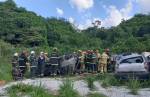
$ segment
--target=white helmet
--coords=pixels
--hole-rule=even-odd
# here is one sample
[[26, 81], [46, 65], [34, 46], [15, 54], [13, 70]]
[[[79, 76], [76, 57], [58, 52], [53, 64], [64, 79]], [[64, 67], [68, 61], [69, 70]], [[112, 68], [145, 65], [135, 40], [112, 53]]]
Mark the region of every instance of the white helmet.
[[31, 54], [35, 54], [35, 51], [31, 51]]
[[44, 52], [40, 52], [41, 55], [45, 53]]
[[19, 54], [18, 53], [14, 53], [14, 55], [16, 58]]

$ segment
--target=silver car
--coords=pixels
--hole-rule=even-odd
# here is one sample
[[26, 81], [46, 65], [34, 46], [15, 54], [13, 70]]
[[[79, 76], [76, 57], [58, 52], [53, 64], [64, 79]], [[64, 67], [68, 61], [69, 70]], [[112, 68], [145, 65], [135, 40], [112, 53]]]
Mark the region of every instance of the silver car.
[[149, 73], [148, 68], [149, 70], [146, 58], [142, 55], [138, 54], [132, 54], [130, 55], [129, 55], [122, 57], [116, 65], [115, 70], [115, 75], [121, 78], [128, 79], [130, 77], [139, 78], [143, 79], [144, 77], [144, 79], [149, 77]]

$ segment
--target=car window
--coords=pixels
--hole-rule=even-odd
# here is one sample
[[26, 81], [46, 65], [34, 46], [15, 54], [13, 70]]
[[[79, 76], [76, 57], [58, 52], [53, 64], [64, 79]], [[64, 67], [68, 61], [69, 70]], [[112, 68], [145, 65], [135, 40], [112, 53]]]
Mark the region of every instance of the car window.
[[150, 61], [150, 54], [147, 58], [148, 61]]
[[142, 56], [138, 56], [140, 57], [134, 57], [122, 60], [120, 63], [120, 64], [125, 63], [143, 63], [143, 61], [144, 61]]

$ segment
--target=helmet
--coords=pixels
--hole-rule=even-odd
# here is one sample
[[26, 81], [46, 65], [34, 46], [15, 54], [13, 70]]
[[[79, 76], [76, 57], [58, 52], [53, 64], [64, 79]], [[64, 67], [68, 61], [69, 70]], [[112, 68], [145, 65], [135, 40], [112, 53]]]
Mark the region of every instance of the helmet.
[[19, 54], [18, 53], [14, 53], [14, 55], [16, 58]]
[[78, 50], [78, 52], [83, 52], [80, 50]]
[[35, 51], [31, 51], [31, 54], [35, 54]]
[[57, 50], [56, 46], [55, 48], [54, 46], [53, 50]]
[[41, 55], [45, 53], [44, 52], [40, 52]]
[[48, 55], [47, 51], [46, 53], [45, 51], [44, 55]]

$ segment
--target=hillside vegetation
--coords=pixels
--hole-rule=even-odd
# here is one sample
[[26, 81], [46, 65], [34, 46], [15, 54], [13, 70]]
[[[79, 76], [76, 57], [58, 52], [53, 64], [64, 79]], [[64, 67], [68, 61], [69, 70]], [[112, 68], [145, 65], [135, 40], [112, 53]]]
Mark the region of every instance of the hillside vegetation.
[[16, 47], [23, 47], [27, 48], [42, 47], [46, 48], [57, 47], [63, 51], [72, 51], [76, 49], [85, 49], [96, 48], [103, 49], [107, 47], [112, 48], [112, 50], [116, 52], [133, 51], [142, 51], [149, 50], [150, 48], [150, 41], [149, 43], [150, 35], [150, 15], [144, 15], [140, 14], [136, 15], [131, 19], [126, 21], [124, 21], [124, 19], [120, 25], [116, 27], [112, 27], [108, 29], [104, 28], [100, 28], [92, 27], [87, 29], [80, 32], [77, 32], [80, 30], [76, 30], [73, 25], [66, 20], [62, 18], [44, 18], [35, 14], [34, 12], [27, 11], [27, 10], [21, 7], [20, 8], [16, 7], [16, 4], [11, 0], [9, 0], [3, 3], [0, 3], [0, 39], [15, 46]]

